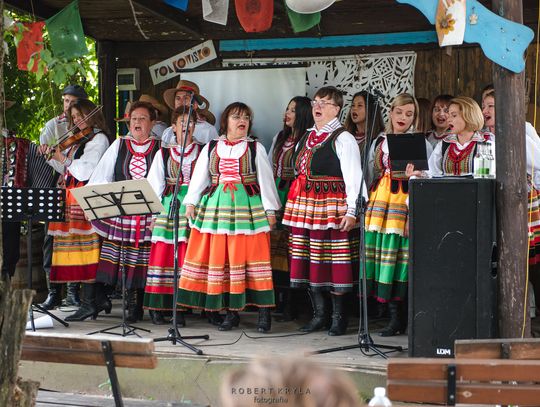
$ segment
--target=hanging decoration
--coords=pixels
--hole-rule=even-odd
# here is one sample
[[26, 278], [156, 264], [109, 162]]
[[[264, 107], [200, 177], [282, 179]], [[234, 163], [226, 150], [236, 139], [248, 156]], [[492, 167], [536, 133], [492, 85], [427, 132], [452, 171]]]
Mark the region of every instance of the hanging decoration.
[[[528, 46], [534, 38], [534, 33], [529, 27], [506, 19], [492, 12], [476, 0], [467, 0], [466, 5], [466, 23], [464, 37], [464, 42], [471, 43], [479, 43], [486, 57], [503, 67], [515, 73], [521, 73], [525, 68], [524, 54]], [[416, 8], [424, 14], [431, 24], [435, 24], [438, 3], [432, 0], [395, 0], [399, 3], [408, 4]]]
[[458, 45], [462, 44], [464, 36], [466, 23], [466, 0], [439, 0], [437, 10], [435, 27], [437, 32], [439, 47]]
[[189, 0], [164, 0], [165, 3], [171, 6], [179, 9], [183, 11], [186, 11], [188, 7]]
[[202, 0], [203, 19], [210, 22], [223, 25], [227, 24], [228, 11], [229, 7], [229, 0]]
[[[43, 51], [43, 28], [45, 23], [41, 21], [40, 22], [30, 23], [22, 23], [25, 29], [21, 40], [17, 46], [17, 65], [19, 70], [26, 71], [37, 72], [38, 68], [38, 63], [40, 58], [39, 54], [42, 49]], [[29, 63], [31, 59], [33, 59], [33, 63], [30, 69], [29, 67]]]
[[267, 30], [271, 27], [274, 10], [274, 0], [235, 0], [236, 13], [242, 27], [247, 32], [262, 32]]
[[286, 0], [287, 6], [292, 10], [297, 13], [304, 14], [312, 14], [324, 10], [332, 5], [336, 0]]
[[78, 0], [75, 0], [54, 16], [46, 20], [46, 24], [50, 40], [53, 53], [57, 58], [73, 59], [87, 54], [88, 50], [86, 46], [85, 38], [79, 11], [79, 7]]
[[288, 17], [294, 32], [297, 33], [309, 30], [311, 28], [320, 23], [321, 16], [320, 12], [309, 14], [304, 14], [298, 13], [290, 9], [287, 5], [285, 0], [285, 6], [287, 11]]

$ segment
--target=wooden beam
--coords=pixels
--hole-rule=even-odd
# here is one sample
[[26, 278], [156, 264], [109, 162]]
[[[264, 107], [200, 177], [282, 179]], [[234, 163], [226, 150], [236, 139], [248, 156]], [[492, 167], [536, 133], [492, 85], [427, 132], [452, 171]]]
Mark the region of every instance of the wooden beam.
[[43, 1], [34, 1], [32, 6], [31, 2], [27, 0], [7, 0], [5, 2], [6, 8], [18, 10], [31, 15], [34, 14], [37, 18], [42, 19], [46, 19], [51, 17], [57, 13], [61, 9], [56, 9], [43, 4]]
[[191, 21], [189, 17], [178, 9], [167, 5], [164, 3], [158, 2], [154, 0], [133, 0], [133, 3], [153, 15], [166, 20], [171, 24], [177, 27], [183, 31], [189, 33], [201, 41], [205, 40], [205, 38], [201, 31], [201, 29], [198, 25]]
[[98, 41], [96, 44], [96, 51], [98, 59], [99, 81], [98, 85], [99, 89], [100, 102], [103, 106], [103, 111], [109, 132], [109, 138], [111, 142], [115, 139], [117, 129], [114, 119], [116, 115], [116, 64], [115, 43], [110, 41]]
[[[524, 77], [524, 73], [516, 74], [494, 63], [493, 76], [496, 95], [496, 145], [498, 250], [499, 254], [498, 265], [500, 295], [499, 299], [500, 333], [502, 338], [514, 338], [522, 336], [522, 325], [525, 320], [524, 336], [530, 337], [530, 318], [528, 314], [528, 300], [525, 296], [526, 280], [526, 269], [528, 261], [527, 190], [526, 175]], [[523, 21], [521, 0], [492, 0], [493, 11], [505, 18], [519, 23]]]

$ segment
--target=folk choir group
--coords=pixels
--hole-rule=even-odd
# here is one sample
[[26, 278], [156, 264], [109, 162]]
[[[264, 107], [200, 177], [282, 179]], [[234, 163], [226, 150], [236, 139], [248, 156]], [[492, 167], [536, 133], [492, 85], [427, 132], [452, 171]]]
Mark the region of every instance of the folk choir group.
[[[365, 90], [354, 95], [344, 126], [338, 119], [343, 106], [343, 94], [334, 87], [322, 87], [311, 100], [303, 96], [294, 97], [285, 108], [282, 130], [274, 137], [269, 153], [251, 132], [254, 116], [249, 106], [240, 102], [231, 103], [222, 111], [218, 134], [210, 105], [193, 82], [181, 80], [176, 88], [165, 90], [163, 99], [172, 112], [170, 128], [160, 120], [169, 109], [147, 94], [129, 105], [124, 118], [130, 131], [109, 145], [109, 135], [103, 115], [88, 98], [82, 86], [70, 85], [63, 90], [64, 113], [48, 122], [41, 133], [39, 151], [59, 177], [58, 184], [66, 189], [65, 222], [49, 222], [44, 249], [44, 267], [49, 275], [49, 295], [42, 305], [49, 310], [61, 303], [61, 284], [68, 283], [66, 303], [77, 303], [76, 293], [80, 284], [80, 308], [65, 320], [82, 321], [112, 310], [107, 288], [117, 286], [122, 268], [126, 275], [128, 322], [140, 321], [146, 308], [154, 324], [163, 324], [172, 308], [179, 308], [179, 324], [186, 325], [182, 310], [195, 309], [204, 311], [209, 321], [224, 332], [240, 325], [239, 312], [250, 306], [258, 308], [257, 331], [264, 333], [271, 331], [271, 312], [278, 291], [290, 299], [291, 288], [307, 288], [313, 308], [313, 318], [300, 329], [305, 332], [327, 329], [329, 335], [344, 335], [348, 325], [346, 295], [355, 292], [359, 278], [359, 248], [360, 228], [365, 227], [367, 294], [379, 302], [378, 313], [390, 312], [390, 323], [379, 333], [387, 337], [405, 332], [406, 324], [404, 305], [407, 295], [408, 267], [408, 180], [412, 177], [472, 175], [478, 142], [494, 142], [494, 89], [488, 87], [482, 97], [482, 109], [471, 97], [439, 95], [423, 113], [412, 94], [399, 94], [391, 103], [388, 122], [384, 124], [377, 99]], [[159, 215], [125, 216], [89, 222], [70, 192], [79, 186], [147, 178], [166, 210]], [[402, 134], [414, 131], [425, 132], [430, 171], [418, 171], [410, 164], [405, 171], [392, 171], [386, 134]], [[531, 265], [539, 261], [538, 204], [539, 173], [533, 162], [540, 164], [540, 140], [531, 125], [526, 124], [527, 162], [530, 199]], [[177, 198], [181, 202], [178, 240], [174, 241], [173, 222], [168, 215], [178, 176], [181, 180]], [[81, 141], [67, 149], [53, 148], [58, 137], [71, 127], [85, 134]], [[178, 287], [174, 287], [173, 268], [176, 243], [180, 270]], [[358, 224], [359, 205], [366, 205], [365, 225]], [[361, 158], [366, 148], [368, 158], [362, 169]], [[173, 291], [177, 290], [178, 302], [173, 304]]]

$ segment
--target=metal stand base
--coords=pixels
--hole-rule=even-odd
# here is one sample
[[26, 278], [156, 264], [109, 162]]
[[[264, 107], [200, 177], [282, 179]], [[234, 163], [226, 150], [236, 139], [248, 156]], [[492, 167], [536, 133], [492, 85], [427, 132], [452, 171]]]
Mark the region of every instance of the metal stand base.
[[[138, 334], [137, 334], [136, 330], [140, 330], [148, 333], [152, 332], [150, 330], [130, 325], [124, 321], [122, 323], [111, 327], [96, 331], [88, 333], [87, 335], [91, 335], [101, 333], [116, 335], [126, 337], [124, 336], [135, 335], [140, 338], [142, 337]], [[122, 328], [122, 333], [114, 332], [109, 332], [118, 328]]]
[[[387, 354], [394, 352], [401, 352], [404, 350], [402, 346], [396, 346], [376, 344], [373, 341], [370, 335], [365, 333], [359, 334], [359, 343], [355, 345], [344, 346], [340, 347], [331, 348], [315, 351], [309, 353], [310, 355], [319, 354], [329, 353], [339, 351], [354, 349], [361, 349], [362, 353], [368, 356], [372, 356], [377, 355], [382, 357], [386, 359], [388, 358]], [[389, 351], [384, 352], [379, 349], [385, 349]], [[373, 352], [373, 354], [369, 354], [369, 352]]]
[[69, 323], [66, 322], [49, 311], [37, 304], [32, 304], [31, 309], [30, 307], [31, 318], [31, 322], [33, 330], [34, 332], [35, 330], [33, 312], [36, 312], [45, 314], [49, 316], [56, 321], [60, 323], [66, 327], [69, 327]]
[[203, 351], [188, 343], [183, 340], [192, 339], [203, 339], [208, 340], [210, 335], [204, 334], [206, 335], [194, 336], [182, 336], [176, 326], [172, 326], [168, 331], [169, 333], [167, 337], [158, 338], [154, 339], [154, 342], [161, 342], [170, 341], [174, 345], [179, 344], [189, 349], [194, 352], [198, 355], [202, 355]]

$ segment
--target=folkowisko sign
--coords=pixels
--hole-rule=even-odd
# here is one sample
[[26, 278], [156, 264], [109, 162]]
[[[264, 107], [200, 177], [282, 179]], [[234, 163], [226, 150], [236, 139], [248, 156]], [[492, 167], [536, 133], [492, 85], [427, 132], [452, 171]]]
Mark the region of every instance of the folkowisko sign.
[[163, 61], [149, 67], [152, 80], [154, 85], [179, 75], [183, 70], [191, 69], [206, 63], [216, 58], [216, 53], [211, 39], [187, 50]]

